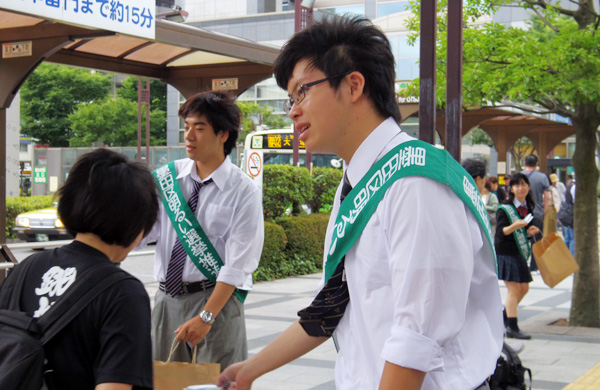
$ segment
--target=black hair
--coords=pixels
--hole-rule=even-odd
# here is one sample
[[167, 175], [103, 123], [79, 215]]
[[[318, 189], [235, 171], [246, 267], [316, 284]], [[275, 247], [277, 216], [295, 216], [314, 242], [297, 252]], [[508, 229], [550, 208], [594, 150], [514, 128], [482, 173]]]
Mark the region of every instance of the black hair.
[[129, 160], [126, 156], [107, 149], [97, 149], [80, 157], [70, 170], [67, 180], [58, 191], [58, 214], [69, 233], [74, 236], [78, 233], [91, 233], [99, 236], [102, 241], [110, 245], [130, 246], [142, 231], [147, 236], [156, 220], [159, 207], [159, 201], [156, 182], [145, 164]]
[[230, 154], [233, 148], [235, 147], [239, 132], [241, 120], [241, 111], [235, 102], [235, 97], [227, 93], [218, 91], [205, 91], [197, 94], [189, 98], [180, 108], [178, 113], [180, 117], [184, 119], [190, 115], [205, 116], [207, 120], [213, 128], [216, 135], [222, 132], [230, 134], [224, 145], [224, 152], [226, 156]]
[[481, 160], [477, 159], [465, 159], [462, 163], [463, 168], [471, 175], [474, 179], [478, 177], [485, 178], [486, 176], [487, 167], [485, 162]]
[[[512, 175], [511, 174], [509, 184], [509, 188], [522, 182], [526, 183], [531, 188], [529, 179], [527, 175], [522, 173], [516, 173]], [[530, 188], [529, 192], [526, 196], [526, 203], [529, 213], [533, 213], [535, 206], [535, 202]], [[512, 191], [509, 190], [508, 197], [503, 203], [508, 204], [512, 204], [515, 197]]]
[[[396, 98], [395, 87], [395, 63], [389, 42], [384, 33], [369, 20], [363, 18], [334, 15], [312, 25], [304, 30], [295, 34], [283, 47], [281, 52], [274, 64], [274, 74], [278, 85], [282, 88], [287, 90], [288, 84], [297, 63], [302, 60], [308, 60], [311, 66], [321, 71], [328, 77], [338, 76], [354, 71], [360, 72], [365, 79], [364, 91], [379, 114], [384, 117], [392, 116], [399, 124], [401, 116]], [[336, 92], [343, 79], [339, 77], [330, 79], [329, 83]]]
[[530, 167], [535, 167], [538, 162], [539, 161], [537, 156], [533, 154], [529, 154], [529, 155], [525, 157], [524, 164], [525, 166]]

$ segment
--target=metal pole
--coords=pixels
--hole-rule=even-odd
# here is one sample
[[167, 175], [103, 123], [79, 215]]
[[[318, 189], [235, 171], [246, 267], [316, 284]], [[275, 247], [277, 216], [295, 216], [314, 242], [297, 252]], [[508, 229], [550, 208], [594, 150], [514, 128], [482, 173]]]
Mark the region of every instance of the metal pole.
[[[293, 138], [292, 142], [293, 150], [293, 166], [299, 166], [299, 147], [300, 143], [298, 130], [293, 124]], [[301, 31], [302, 27], [302, 13], [301, 0], [295, 0], [294, 5], [295, 3], [295, 32]]]
[[136, 160], [138, 161], [142, 161], [141, 148], [141, 109], [142, 101], [141, 103], [142, 97], [142, 91], [141, 93], [142, 87], [142, 81], [141, 77], [138, 77], [138, 129], [137, 156]]
[[[7, 213], [6, 194], [6, 158], [2, 157], [0, 160], [0, 210], [2, 211], [0, 219], [0, 244], [6, 243], [6, 217]], [[6, 108], [0, 107], [0, 148], [4, 151], [3, 155], [7, 156], [6, 131]]]
[[434, 134], [436, 122], [436, 42], [437, 20], [436, 10], [437, 8], [437, 0], [421, 0], [421, 20], [420, 43], [420, 73], [419, 128], [419, 139], [433, 144], [435, 140]]
[[462, 71], [463, 35], [462, 0], [449, 0], [448, 5], [448, 23], [447, 46], [447, 77], [446, 100], [446, 150], [458, 161], [460, 161], [461, 155], [462, 121]]
[[146, 80], [146, 89], [144, 90], [145, 94], [146, 114], [146, 161], [149, 168], [150, 166], [150, 104], [151, 100], [150, 95], [150, 80], [148, 77]]

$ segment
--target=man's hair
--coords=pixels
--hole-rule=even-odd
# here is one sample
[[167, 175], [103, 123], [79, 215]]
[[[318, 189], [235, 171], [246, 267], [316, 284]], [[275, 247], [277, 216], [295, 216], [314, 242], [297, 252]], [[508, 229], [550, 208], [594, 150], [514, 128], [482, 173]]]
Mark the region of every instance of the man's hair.
[[59, 216], [69, 233], [74, 236], [78, 233], [92, 233], [100, 237], [102, 241], [110, 245], [118, 245], [124, 247], [130, 246], [142, 231], [147, 236], [156, 220], [159, 207], [157, 186], [151, 173], [144, 164], [132, 161], [123, 155], [107, 149], [98, 149], [80, 157], [71, 169], [67, 179], [57, 194], [59, 198], [58, 209]]
[[537, 156], [533, 154], [529, 154], [529, 155], [525, 157], [524, 164], [525, 166], [530, 167], [534, 167], [538, 164], [538, 160], [539, 161]]
[[494, 176], [492, 176], [488, 178], [488, 182], [491, 184], [498, 184], [498, 178]]
[[[358, 17], [350, 18], [336, 15], [318, 22], [296, 34], [284, 45], [280, 54], [274, 63], [274, 72], [277, 83], [282, 89], [287, 89], [290, 78], [297, 63], [302, 60], [308, 60], [311, 66], [321, 71], [328, 77], [338, 76], [354, 71], [360, 72], [365, 78], [364, 91], [379, 114], [385, 117], [391, 116], [398, 122], [402, 121], [396, 98], [395, 87], [395, 63], [389, 42], [384, 33], [367, 19]], [[331, 79], [329, 83], [333, 89], [337, 91], [342, 81], [340, 77]]]
[[195, 95], [189, 98], [180, 108], [178, 113], [180, 117], [184, 119], [189, 115], [205, 116], [206, 119], [213, 128], [216, 135], [222, 132], [229, 133], [228, 138], [224, 145], [224, 151], [226, 156], [230, 154], [233, 148], [235, 147], [239, 132], [241, 120], [241, 111], [235, 102], [235, 97], [225, 92], [213, 91], [206, 91]]
[[476, 159], [465, 159], [462, 163], [463, 168], [471, 175], [474, 179], [478, 177], [485, 178], [487, 169], [484, 161]]

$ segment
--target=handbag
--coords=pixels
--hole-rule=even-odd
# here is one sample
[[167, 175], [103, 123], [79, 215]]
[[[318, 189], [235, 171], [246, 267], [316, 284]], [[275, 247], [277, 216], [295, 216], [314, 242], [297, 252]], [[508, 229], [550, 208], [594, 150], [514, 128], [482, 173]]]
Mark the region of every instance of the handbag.
[[538, 267], [545, 284], [552, 288], [558, 284], [568, 276], [579, 270], [579, 267], [562, 238], [555, 233], [552, 233], [533, 244], [532, 248], [536, 261]]
[[197, 347], [195, 346], [191, 363], [181, 362], [171, 362], [171, 358], [179, 343], [174, 340], [171, 349], [170, 354], [166, 362], [158, 361], [153, 361], [154, 377], [154, 390], [175, 390], [183, 389], [189, 386], [203, 384], [216, 384], [220, 373], [220, 363], [194, 363], [196, 360]]

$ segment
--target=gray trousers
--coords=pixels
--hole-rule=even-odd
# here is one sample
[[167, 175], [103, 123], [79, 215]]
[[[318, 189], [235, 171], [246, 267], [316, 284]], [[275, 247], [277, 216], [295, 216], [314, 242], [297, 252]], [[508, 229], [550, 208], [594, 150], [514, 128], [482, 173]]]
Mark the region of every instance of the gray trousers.
[[[199, 342], [196, 363], [221, 363], [221, 370], [234, 363], [247, 359], [248, 353], [243, 305], [233, 294], [216, 319], [206, 337]], [[152, 330], [153, 356], [154, 360], [167, 361], [175, 335], [174, 331], [180, 326], [201, 312], [214, 288], [207, 290], [187, 295], [180, 295], [172, 297], [161, 290], [157, 291], [155, 298], [155, 304], [152, 313]], [[193, 354], [193, 347], [187, 343], [180, 343], [173, 355], [171, 361], [191, 362]]]

